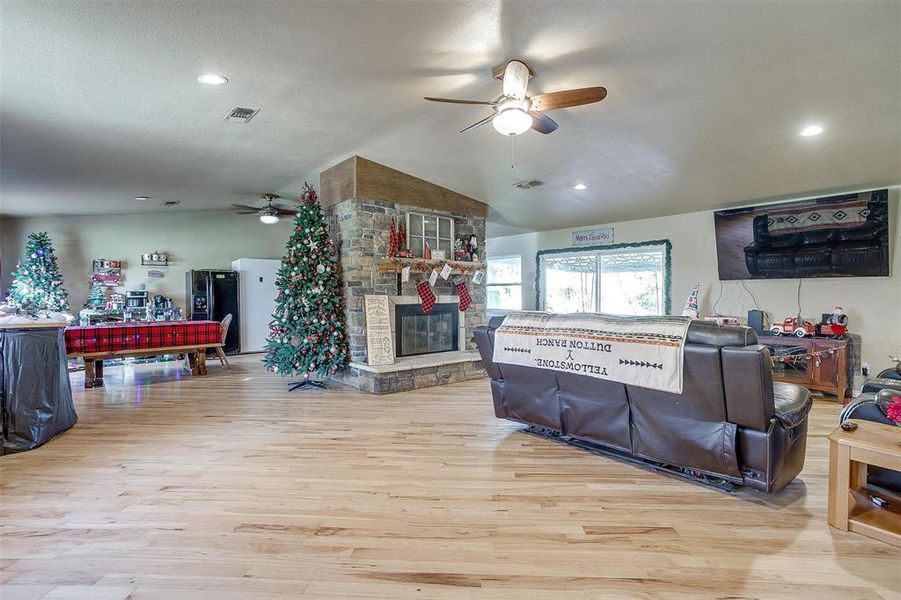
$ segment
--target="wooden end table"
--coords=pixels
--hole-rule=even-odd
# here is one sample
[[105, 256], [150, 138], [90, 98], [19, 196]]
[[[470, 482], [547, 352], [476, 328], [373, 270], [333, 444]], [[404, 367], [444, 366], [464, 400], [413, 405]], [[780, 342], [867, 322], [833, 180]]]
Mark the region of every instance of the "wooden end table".
[[837, 427], [829, 436], [829, 476], [828, 521], [831, 526], [843, 531], [850, 531], [901, 547], [901, 495], [879, 491], [875, 494], [889, 502], [887, 507], [879, 507], [868, 498], [867, 477], [867, 466], [871, 465], [901, 471], [901, 427], [860, 420], [849, 420], [858, 425], [857, 429], [849, 432]]

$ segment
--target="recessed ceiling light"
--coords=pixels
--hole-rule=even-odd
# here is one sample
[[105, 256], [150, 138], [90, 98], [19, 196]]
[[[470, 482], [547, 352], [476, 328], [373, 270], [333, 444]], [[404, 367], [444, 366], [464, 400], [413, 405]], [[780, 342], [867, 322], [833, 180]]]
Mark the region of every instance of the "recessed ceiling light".
[[801, 131], [800, 129], [799, 135], [803, 137], [811, 137], [819, 135], [823, 133], [824, 129], [821, 125], [815, 124], [805, 126]]
[[578, 190], [584, 190], [588, 187], [584, 184], [582, 183], [578, 183], [573, 186], [573, 189]]
[[150, 197], [146, 196], [137, 196], [133, 198], [136, 201], [145, 201], [150, 199]]
[[210, 85], [222, 85], [228, 82], [227, 78], [221, 75], [215, 74], [204, 74], [196, 78], [199, 82]]

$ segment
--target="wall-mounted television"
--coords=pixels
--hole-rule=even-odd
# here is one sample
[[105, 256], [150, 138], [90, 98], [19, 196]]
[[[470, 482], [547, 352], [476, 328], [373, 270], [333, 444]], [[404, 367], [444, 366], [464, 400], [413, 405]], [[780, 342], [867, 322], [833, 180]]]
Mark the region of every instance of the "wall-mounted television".
[[889, 276], [889, 234], [888, 189], [871, 191], [714, 212], [719, 280]]

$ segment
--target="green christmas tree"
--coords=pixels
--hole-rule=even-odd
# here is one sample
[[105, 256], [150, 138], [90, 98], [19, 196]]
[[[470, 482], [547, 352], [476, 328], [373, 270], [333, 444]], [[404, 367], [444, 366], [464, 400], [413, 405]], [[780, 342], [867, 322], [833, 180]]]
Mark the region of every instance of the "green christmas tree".
[[65, 312], [69, 311], [68, 295], [64, 288], [62, 279], [49, 235], [45, 232], [29, 234], [24, 257], [17, 263], [13, 276], [10, 298], [17, 306]]
[[336, 259], [333, 255], [333, 247], [316, 193], [309, 184], [305, 184], [294, 221], [294, 231], [289, 239], [276, 279], [278, 291], [263, 362], [268, 370], [284, 376], [302, 374], [306, 377], [332, 375], [346, 366], [348, 359], [347, 341], [344, 329], [343, 301]]
[[106, 292], [103, 286], [96, 283], [92, 285], [86, 304], [87, 307], [94, 308], [103, 308], [106, 304]]

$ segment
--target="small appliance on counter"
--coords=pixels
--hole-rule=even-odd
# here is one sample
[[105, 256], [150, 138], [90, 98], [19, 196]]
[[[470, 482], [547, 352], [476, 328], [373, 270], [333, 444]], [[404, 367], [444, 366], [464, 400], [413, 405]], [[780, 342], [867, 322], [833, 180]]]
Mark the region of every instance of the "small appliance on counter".
[[148, 292], [145, 290], [134, 290], [126, 292], [126, 308], [146, 308], [148, 303]]

